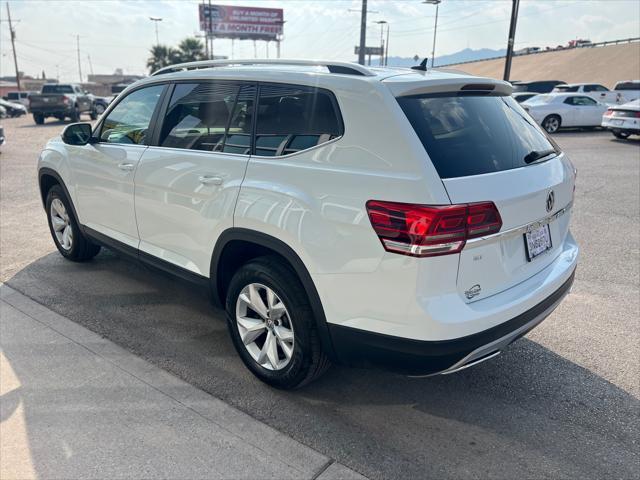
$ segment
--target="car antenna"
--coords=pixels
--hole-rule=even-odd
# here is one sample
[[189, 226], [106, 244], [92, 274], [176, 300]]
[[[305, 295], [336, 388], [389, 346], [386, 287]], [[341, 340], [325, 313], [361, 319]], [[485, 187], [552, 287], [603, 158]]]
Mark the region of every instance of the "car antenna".
[[414, 70], [427, 71], [427, 69], [428, 57], [425, 57], [422, 62], [418, 65], [413, 66], [410, 68]]

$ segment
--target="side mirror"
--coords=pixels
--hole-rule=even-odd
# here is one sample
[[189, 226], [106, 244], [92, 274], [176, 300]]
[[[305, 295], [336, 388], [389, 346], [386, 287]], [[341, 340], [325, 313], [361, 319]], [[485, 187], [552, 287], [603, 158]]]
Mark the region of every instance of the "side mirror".
[[75, 123], [67, 126], [62, 133], [62, 139], [64, 143], [71, 145], [82, 146], [88, 144], [92, 135], [92, 126], [88, 123]]

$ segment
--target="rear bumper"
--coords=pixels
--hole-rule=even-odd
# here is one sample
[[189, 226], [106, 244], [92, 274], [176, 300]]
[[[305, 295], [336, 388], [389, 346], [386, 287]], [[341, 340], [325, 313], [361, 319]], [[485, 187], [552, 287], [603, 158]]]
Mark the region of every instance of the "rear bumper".
[[635, 118], [621, 117], [610, 117], [604, 116], [601, 126], [613, 131], [619, 131], [633, 133], [640, 133], [640, 119]]
[[328, 324], [335, 353], [340, 363], [355, 366], [376, 366], [411, 375], [424, 375], [452, 373], [492, 357], [508, 345], [528, 332], [544, 320], [556, 307], [570, 290], [574, 280], [575, 268], [568, 279], [556, 290], [538, 304], [521, 314], [494, 327], [478, 333], [450, 340], [432, 341], [422, 341], [380, 334], [334, 324]]

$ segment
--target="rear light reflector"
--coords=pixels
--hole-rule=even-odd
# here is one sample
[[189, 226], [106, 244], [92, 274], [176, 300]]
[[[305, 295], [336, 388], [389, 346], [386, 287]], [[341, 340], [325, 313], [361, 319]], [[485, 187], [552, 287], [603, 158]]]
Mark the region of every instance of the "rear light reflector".
[[410, 256], [425, 257], [459, 253], [463, 248], [467, 239], [489, 235], [498, 232], [502, 226], [502, 221], [495, 204], [491, 202], [438, 206], [430, 206], [370, 200], [366, 205], [369, 219], [385, 250]]

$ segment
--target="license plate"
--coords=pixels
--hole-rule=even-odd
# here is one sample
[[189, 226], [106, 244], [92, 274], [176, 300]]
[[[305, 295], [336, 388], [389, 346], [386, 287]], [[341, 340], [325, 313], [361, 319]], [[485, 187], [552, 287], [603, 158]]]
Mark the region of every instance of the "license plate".
[[549, 225], [547, 224], [534, 229], [524, 234], [527, 257], [528, 261], [530, 261], [552, 248], [551, 238]]
[[624, 121], [619, 119], [615, 119], [617, 120], [613, 120], [612, 123], [615, 125], [619, 125], [617, 126], [623, 125]]

